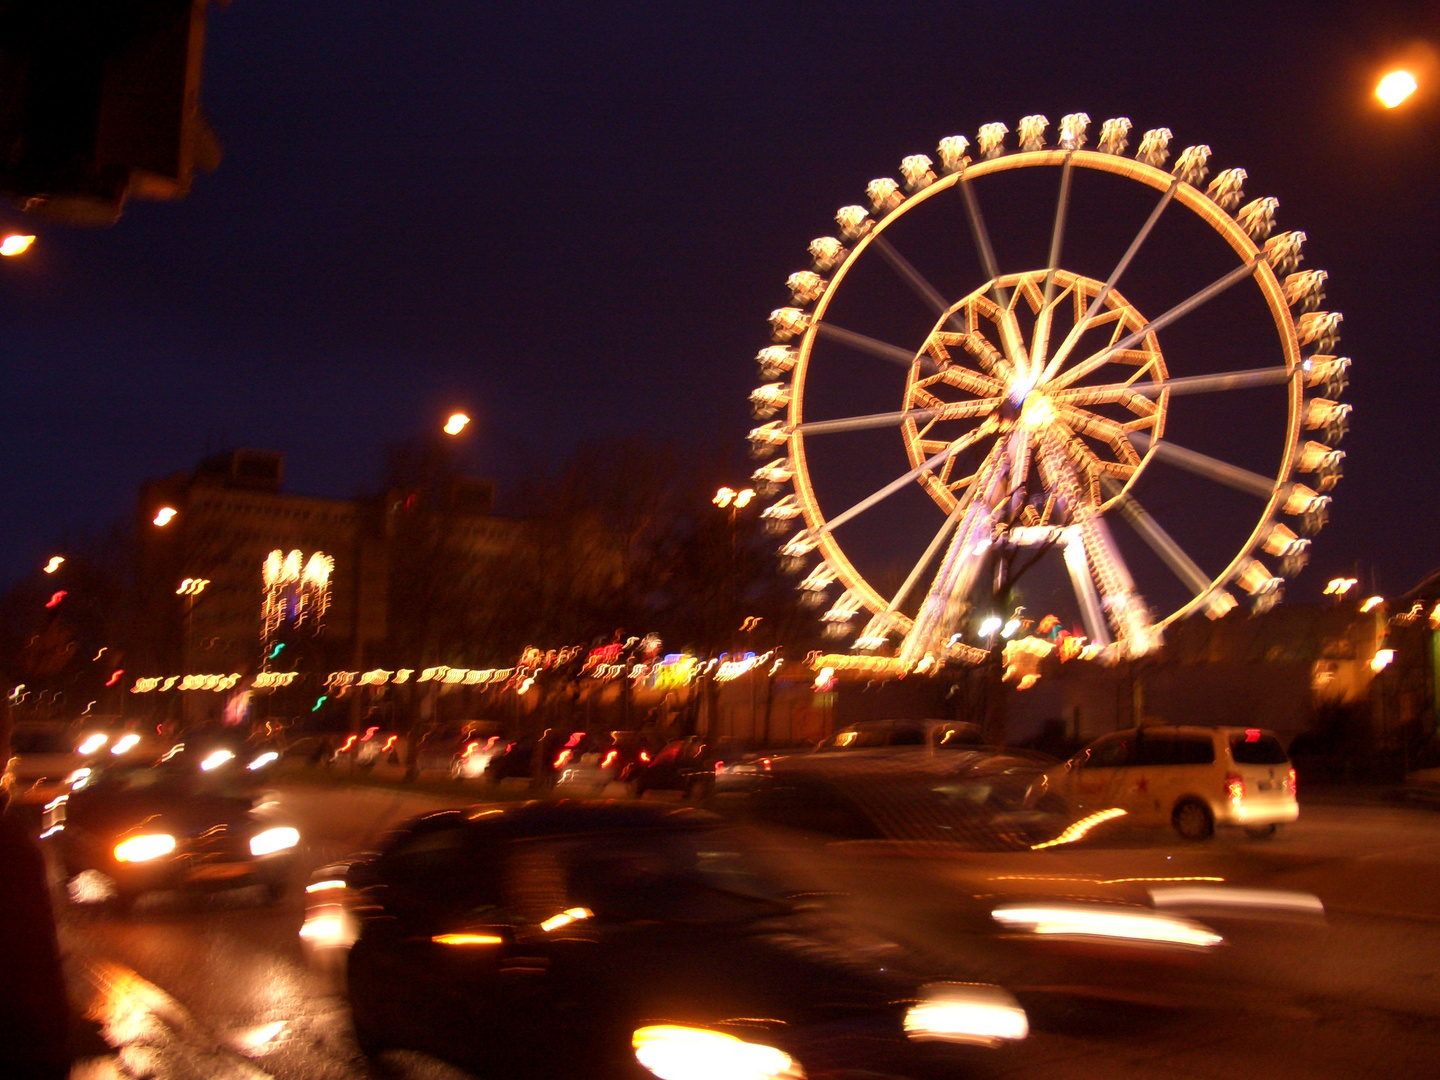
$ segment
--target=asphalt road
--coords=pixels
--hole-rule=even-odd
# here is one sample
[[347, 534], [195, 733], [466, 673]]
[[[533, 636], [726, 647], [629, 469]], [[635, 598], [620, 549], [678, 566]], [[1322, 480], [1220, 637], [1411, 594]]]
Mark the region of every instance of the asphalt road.
[[[1012, 987], [1030, 1014], [1033, 1033], [1023, 1044], [993, 1055], [989, 1076], [1084, 1080], [1088, 1078], [1433, 1077], [1440, 1071], [1440, 812], [1362, 803], [1307, 803], [1302, 797], [1302, 819], [1270, 842], [1225, 837], [1203, 844], [1182, 844], [1167, 833], [1113, 831], [1082, 847], [938, 857], [879, 844], [832, 842], [768, 827], [754, 832], [762, 854], [815, 902], [907, 946], [935, 976], [987, 981]], [[303, 901], [298, 878], [291, 900], [273, 909], [245, 890], [203, 897], [157, 894], [126, 915], [75, 905], [61, 910], [61, 938], [74, 994], [98, 1025], [74, 1078], [355, 1078], [369, 1075], [349, 1037], [346, 1010], [331, 980], [306, 968], [297, 943]], [[1226, 939], [1202, 956], [1122, 948], [1102, 949], [999, 935], [990, 910], [1017, 897], [1065, 902], [1148, 898], [1148, 890], [1198, 883], [1290, 894], [1285, 907], [1211, 910], [1196, 916]], [[286, 783], [272, 795], [303, 832], [307, 868], [371, 845], [395, 822], [466, 797]], [[461, 1075], [434, 1062], [401, 1054], [387, 1062], [396, 1073], [417, 1079]]]

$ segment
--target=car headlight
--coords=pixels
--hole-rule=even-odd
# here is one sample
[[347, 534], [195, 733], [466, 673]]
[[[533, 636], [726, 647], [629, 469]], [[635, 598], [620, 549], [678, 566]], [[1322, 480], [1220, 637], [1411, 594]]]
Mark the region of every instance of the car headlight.
[[247, 769], [251, 771], [255, 771], [279, 759], [279, 753], [272, 751], [266, 751], [258, 756], [248, 764]]
[[745, 1041], [723, 1032], [678, 1025], [652, 1025], [635, 1030], [631, 1042], [639, 1063], [660, 1080], [804, 1080], [805, 1074], [800, 1064], [776, 1047]]
[[150, 861], [173, 852], [176, 847], [176, 839], [171, 834], [143, 834], [131, 837], [123, 841], [114, 848], [114, 855], [117, 861], [134, 863]]
[[276, 827], [259, 832], [250, 841], [250, 849], [253, 856], [267, 855], [294, 847], [299, 841], [299, 832], [292, 827]]
[[1006, 1041], [1021, 1041], [1028, 1036], [1028, 1019], [1023, 1009], [1009, 993], [1000, 987], [982, 984], [938, 983], [922, 987], [918, 1002], [906, 1011], [904, 1026], [907, 1036], [915, 1041], [938, 1041], [997, 1046]]

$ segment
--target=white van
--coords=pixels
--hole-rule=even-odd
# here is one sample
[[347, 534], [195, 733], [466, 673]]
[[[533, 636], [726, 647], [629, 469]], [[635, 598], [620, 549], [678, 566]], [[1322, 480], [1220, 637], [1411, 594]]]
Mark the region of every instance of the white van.
[[1030, 789], [1032, 805], [1064, 805], [1083, 814], [1113, 807], [1123, 808], [1136, 824], [1171, 824], [1184, 839], [1204, 840], [1219, 826], [1242, 826], [1251, 836], [1271, 836], [1279, 824], [1297, 820], [1296, 773], [1275, 734], [1256, 728], [1219, 727], [1215, 728], [1148, 726], [1104, 735], [1067, 762], [1051, 769]]

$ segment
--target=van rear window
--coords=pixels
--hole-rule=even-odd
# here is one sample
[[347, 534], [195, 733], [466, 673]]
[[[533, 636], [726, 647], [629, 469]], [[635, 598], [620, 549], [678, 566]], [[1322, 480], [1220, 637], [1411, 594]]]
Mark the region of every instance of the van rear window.
[[1231, 755], [1234, 763], [1244, 765], [1278, 765], [1288, 763], [1288, 757], [1276, 736], [1251, 731], [1244, 734], [1232, 735], [1230, 741]]

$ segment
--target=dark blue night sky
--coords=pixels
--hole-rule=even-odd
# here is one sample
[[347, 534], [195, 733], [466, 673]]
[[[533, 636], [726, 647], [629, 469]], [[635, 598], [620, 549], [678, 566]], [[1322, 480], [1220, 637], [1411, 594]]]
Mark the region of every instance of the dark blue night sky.
[[132, 203], [114, 229], [87, 231], [5, 217], [41, 237], [29, 256], [0, 265], [0, 357], [5, 377], [0, 574], [9, 580], [38, 568], [55, 543], [129, 515], [141, 480], [191, 467], [206, 451], [234, 445], [284, 450], [289, 491], [349, 497], [379, 484], [385, 444], [434, 428], [456, 404], [478, 419], [469, 465], [509, 486], [591, 437], [639, 433], [743, 466], [754, 355], [810, 238], [834, 231], [831, 215], [912, 152], [933, 153], [937, 138], [1034, 113], [1132, 117], [1136, 131], [1168, 125], [1177, 146], [1210, 143], [1216, 168], [1244, 165], [1250, 194], [1279, 196], [1281, 226], [1308, 232], [1308, 265], [1330, 271], [1330, 306], [1345, 313], [1343, 353], [1355, 357], [1347, 474], [1312, 564], [1291, 595], [1311, 596], [1332, 572], [1373, 566], [1380, 588], [1399, 592], [1439, 563], [1437, 335], [1440, 98], [1433, 82], [1406, 108], [1385, 114], [1369, 97], [1377, 76], [1416, 42], [1440, 43], [1435, 5], [1418, 3], [651, 4], [285, 3], [244, 0], [210, 14], [202, 100], [226, 159], [179, 204]]

